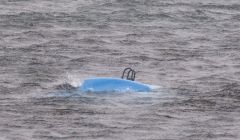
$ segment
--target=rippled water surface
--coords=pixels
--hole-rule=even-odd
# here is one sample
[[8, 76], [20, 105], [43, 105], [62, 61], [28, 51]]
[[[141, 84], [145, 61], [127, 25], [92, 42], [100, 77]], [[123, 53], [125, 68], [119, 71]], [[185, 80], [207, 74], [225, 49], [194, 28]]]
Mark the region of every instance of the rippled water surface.
[[[43, 140], [64, 139], [100, 139], [104, 140], [117, 139], [162, 139], [177, 140], [181, 139], [190, 140], [194, 139], [235, 140], [240, 139], [240, 22], [240, 0], [167, 0], [32, 0], [0, 0], [0, 7], [0, 131], [1, 139], [14, 140], [39, 139]], [[136, 80], [145, 83], [159, 86], [157, 90], [151, 93], [129, 93], [119, 94], [115, 93], [87, 94], [81, 94], [74, 88], [80, 85], [84, 78], [96, 76], [113, 77], [120, 76], [124, 67], [131, 67], [138, 71]]]

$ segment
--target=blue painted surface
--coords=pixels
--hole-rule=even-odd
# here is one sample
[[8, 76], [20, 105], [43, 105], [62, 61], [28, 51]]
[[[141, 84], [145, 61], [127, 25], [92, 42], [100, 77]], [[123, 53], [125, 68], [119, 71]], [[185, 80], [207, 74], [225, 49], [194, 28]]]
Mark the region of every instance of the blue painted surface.
[[140, 83], [138, 82], [127, 80], [116, 78], [90, 78], [92, 79], [88, 79], [84, 80], [84, 81], [80, 88], [81, 92], [132, 92], [149, 92], [151, 91], [150, 87], [145, 84]]

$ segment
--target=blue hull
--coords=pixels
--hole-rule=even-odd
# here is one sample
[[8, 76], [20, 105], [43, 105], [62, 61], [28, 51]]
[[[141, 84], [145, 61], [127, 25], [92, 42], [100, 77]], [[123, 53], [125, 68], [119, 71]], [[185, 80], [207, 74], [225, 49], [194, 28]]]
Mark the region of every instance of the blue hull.
[[144, 84], [138, 82], [127, 80], [116, 78], [91, 78], [93, 79], [88, 79], [84, 80], [84, 81], [80, 88], [81, 92], [149, 92], [151, 91], [150, 87]]

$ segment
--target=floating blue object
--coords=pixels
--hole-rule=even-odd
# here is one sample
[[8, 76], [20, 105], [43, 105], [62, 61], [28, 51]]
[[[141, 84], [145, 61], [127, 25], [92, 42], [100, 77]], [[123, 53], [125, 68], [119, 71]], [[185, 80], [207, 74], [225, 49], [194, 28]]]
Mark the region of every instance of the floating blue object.
[[144, 84], [137, 82], [134, 81], [117, 78], [90, 78], [92, 79], [88, 79], [84, 80], [83, 84], [81, 85], [80, 90], [82, 92], [149, 92], [151, 91], [150, 87], [145, 84]]

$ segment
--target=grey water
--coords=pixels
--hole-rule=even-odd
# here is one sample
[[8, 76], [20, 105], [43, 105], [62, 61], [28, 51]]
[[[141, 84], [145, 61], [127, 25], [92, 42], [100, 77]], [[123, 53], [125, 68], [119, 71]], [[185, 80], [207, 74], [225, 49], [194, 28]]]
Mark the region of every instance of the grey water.
[[[240, 139], [240, 7], [240, 0], [167, 0], [40, 0], [0, 0], [0, 139], [7, 140], [52, 140], [67, 139], [71, 140], [90, 139], [108, 140], [113, 139], [136, 140], [183, 140], [235, 140]], [[136, 80], [148, 84], [157, 86], [156, 91], [149, 93], [105, 93], [97, 94], [93, 93], [81, 94], [76, 89], [85, 78], [98, 76], [103, 77], [120, 77], [122, 70], [126, 67], [131, 67], [137, 71]]]

